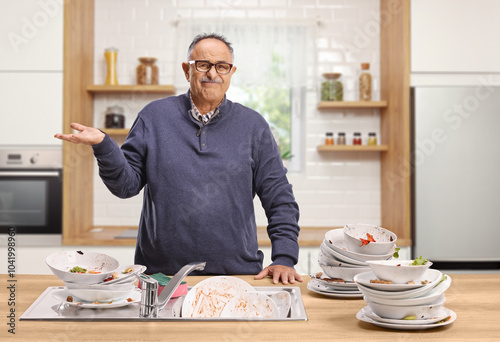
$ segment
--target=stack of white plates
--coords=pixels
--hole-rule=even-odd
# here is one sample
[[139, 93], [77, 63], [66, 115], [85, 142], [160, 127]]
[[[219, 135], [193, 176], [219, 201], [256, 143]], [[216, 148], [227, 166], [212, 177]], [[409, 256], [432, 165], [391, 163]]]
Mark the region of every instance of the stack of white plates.
[[403, 330], [411, 330], [428, 329], [450, 324], [456, 319], [456, 313], [443, 306], [446, 300], [444, 293], [451, 285], [451, 277], [437, 270], [428, 269], [423, 278], [427, 283], [402, 284], [373, 283], [372, 280], [377, 280], [375, 274], [371, 271], [358, 274], [353, 278], [368, 304], [357, 313], [356, 317], [361, 320], [382, 327]]
[[315, 292], [328, 296], [350, 298], [362, 298], [362, 294], [353, 280], [357, 274], [369, 271], [370, 268], [366, 261], [371, 260], [386, 260], [391, 258], [395, 250], [394, 246], [389, 253], [383, 255], [363, 254], [350, 251], [347, 246], [344, 240], [344, 233], [342, 228], [329, 230], [325, 235], [323, 242], [320, 246], [320, 251], [318, 255], [318, 262], [324, 273], [321, 278], [341, 279], [345, 283], [328, 281], [319, 279], [315, 276], [308, 284], [308, 289]]

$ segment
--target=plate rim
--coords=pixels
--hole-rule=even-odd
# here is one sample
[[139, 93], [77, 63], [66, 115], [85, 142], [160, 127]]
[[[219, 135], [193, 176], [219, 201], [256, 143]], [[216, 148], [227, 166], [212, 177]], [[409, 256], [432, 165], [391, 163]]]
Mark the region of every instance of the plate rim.
[[336, 298], [347, 298], [358, 299], [362, 299], [363, 297], [362, 293], [358, 294], [343, 294], [336, 292], [328, 292], [320, 291], [316, 289], [310, 287], [308, 282], [306, 286], [306, 288], [312, 292], [329, 297]]
[[440, 271], [435, 269], [430, 269], [426, 272], [436, 272], [436, 278], [431, 282], [427, 284], [410, 284], [413, 285], [418, 285], [418, 286], [406, 289], [400, 290], [381, 290], [378, 288], [389, 287], [389, 289], [391, 285], [408, 285], [406, 284], [376, 284], [370, 283], [370, 285], [366, 285], [363, 283], [358, 281], [357, 283], [365, 288], [369, 292], [374, 291], [379, 293], [372, 294], [375, 296], [386, 298], [390, 297], [396, 300], [398, 297], [410, 295], [411, 296], [415, 293], [419, 294], [419, 291], [427, 289], [431, 290], [439, 280], [444, 274]]
[[380, 327], [398, 330], [424, 330], [442, 327], [453, 323], [457, 318], [457, 314], [453, 310], [449, 309], [450, 313], [450, 320], [442, 323], [436, 323], [420, 325], [408, 325], [385, 323], [376, 321], [368, 317], [363, 313], [363, 308], [356, 314], [356, 318], [361, 321], [375, 325]]
[[[383, 323], [395, 324], [406, 325], [421, 325], [422, 323], [427, 321], [426, 325], [427, 324], [433, 324], [451, 315], [451, 310], [443, 306], [442, 310], [447, 313], [437, 318], [433, 318], [425, 320], [420, 319], [412, 320], [403, 320], [391, 319], [378, 316], [368, 305], [360, 309], [366, 312], [363, 313], [369, 318], [376, 321]], [[376, 318], [369, 317], [369, 314], [373, 314]]]
[[[362, 278], [365, 277], [368, 277], [374, 279], [379, 279], [372, 270], [371, 271], [359, 273], [352, 278], [357, 283], [373, 289], [378, 290], [382, 289], [382, 291], [391, 292], [407, 291], [421, 288], [429, 284], [387, 284], [371, 283]], [[427, 272], [431, 270], [441, 272], [434, 269], [428, 269]], [[361, 282], [359, 278], [361, 278]]]
[[[82, 308], [93, 308], [91, 309], [97, 308], [102, 309], [115, 308], [123, 306], [127, 306], [131, 304], [140, 302], [141, 298], [141, 291], [136, 288], [130, 291], [130, 296], [134, 295], [137, 297], [132, 301], [127, 301], [125, 296], [117, 301], [113, 301], [113, 303], [108, 304], [103, 302], [102, 304], [93, 304], [90, 302], [81, 300], [73, 302], [69, 302], [65, 299], [56, 297], [57, 292], [64, 292], [67, 298], [70, 294], [67, 289], [63, 288], [54, 292], [52, 295], [56, 300], [61, 300], [63, 304], [75, 307]], [[73, 298], [79, 299], [77, 296]]]

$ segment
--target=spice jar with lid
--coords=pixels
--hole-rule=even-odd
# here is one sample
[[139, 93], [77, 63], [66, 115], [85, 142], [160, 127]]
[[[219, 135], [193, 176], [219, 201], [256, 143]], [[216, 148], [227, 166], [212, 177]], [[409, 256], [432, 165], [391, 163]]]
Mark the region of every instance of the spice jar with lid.
[[337, 145], [346, 145], [346, 143], [345, 132], [339, 132], [337, 138]]
[[333, 132], [327, 132], [326, 134], [325, 141], [325, 145], [334, 145], [334, 143]]
[[341, 73], [323, 73], [323, 79], [321, 85], [321, 101], [343, 101], [343, 85], [341, 79]]
[[352, 144], [355, 145], [362, 145], [362, 140], [361, 133], [359, 132], [355, 132], [353, 135], [353, 140]]
[[370, 71], [370, 64], [368, 63], [362, 63], [361, 66], [361, 71], [362, 69], [359, 79], [359, 100], [362, 101], [371, 101], [372, 79], [372, 77]]
[[375, 132], [372, 132], [368, 133], [368, 139], [367, 144], [370, 145], [377, 145], [377, 137]]
[[159, 83], [159, 71], [158, 66], [154, 64], [156, 62], [156, 58], [148, 57], [142, 57], [138, 59], [141, 63], [137, 67], [136, 72], [137, 80], [137, 84], [142, 85], [155, 85]]
[[107, 107], [105, 114], [105, 127], [108, 128], [124, 128], [125, 124], [125, 120], [124, 111], [122, 107], [118, 106], [109, 106], [111, 107]]

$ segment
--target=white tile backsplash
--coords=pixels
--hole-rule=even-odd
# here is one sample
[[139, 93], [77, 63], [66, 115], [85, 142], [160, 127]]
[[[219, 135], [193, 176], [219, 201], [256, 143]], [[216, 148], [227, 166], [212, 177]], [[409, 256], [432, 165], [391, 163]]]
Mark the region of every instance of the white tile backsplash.
[[[301, 211], [300, 226], [342, 226], [349, 222], [363, 222], [380, 224], [380, 152], [369, 153], [351, 152], [318, 153], [316, 146], [324, 142], [325, 131], [333, 131], [335, 135], [340, 131], [345, 132], [350, 145], [353, 131], [361, 131], [365, 140], [369, 132], [376, 132], [381, 143], [379, 111], [370, 109], [350, 110], [317, 110], [320, 75], [324, 72], [341, 72], [345, 90], [344, 95], [345, 100], [355, 100], [360, 62], [370, 62], [373, 81], [373, 100], [380, 100], [379, 73], [380, 40], [376, 29], [380, 2], [371, 0], [278, 0], [270, 1], [248, 0], [170, 0], [98, 0], [95, 5], [95, 57], [94, 78], [95, 84], [102, 84], [106, 76], [106, 68], [103, 54], [106, 47], [113, 46], [119, 48], [118, 63], [119, 83], [124, 84], [136, 84], [135, 73], [139, 56], [155, 56], [160, 70], [160, 84], [172, 84], [176, 73], [180, 71], [180, 65], [176, 65], [176, 21], [180, 19], [205, 19], [216, 20], [220, 18], [246, 20], [262, 19], [318, 21], [316, 32], [316, 58], [317, 68], [307, 67], [310, 78], [307, 83], [306, 106], [304, 131], [305, 141], [305, 160], [302, 172], [289, 174], [289, 180], [293, 187]], [[126, 200], [118, 199], [109, 193], [94, 171], [94, 224], [99, 226], [112, 225], [138, 225], [142, 203], [142, 194]], [[138, 93], [130, 95], [96, 95], [94, 109], [95, 125], [103, 128], [105, 108], [116, 104], [125, 108], [126, 127], [130, 127], [139, 111], [157, 97]], [[255, 199], [257, 225], [267, 225], [267, 219], [258, 199]]]

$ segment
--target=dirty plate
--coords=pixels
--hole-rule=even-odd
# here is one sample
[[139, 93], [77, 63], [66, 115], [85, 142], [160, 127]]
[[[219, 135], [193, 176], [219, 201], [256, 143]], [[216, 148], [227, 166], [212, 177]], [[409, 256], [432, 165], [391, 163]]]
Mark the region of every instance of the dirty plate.
[[240, 296], [246, 292], [255, 292], [255, 289], [248, 283], [238, 278], [229, 276], [215, 276], [202, 281], [193, 287], [186, 296], [182, 306], [182, 317], [205, 318], [210, 318], [219, 317], [227, 304], [234, 298]]
[[[53, 293], [52, 292], [52, 296], [64, 304], [81, 308], [104, 309], [116, 308], [129, 305], [133, 303], [140, 302], [141, 297], [141, 293], [139, 290], [135, 290], [131, 291], [128, 295], [120, 299], [110, 302], [94, 303], [82, 300], [74, 296], [72, 302], [67, 301], [67, 298], [70, 294], [66, 289], [62, 290], [58, 290]], [[131, 301], [126, 300], [130, 297]]]
[[219, 317], [224, 318], [278, 318], [280, 317], [278, 308], [274, 301], [268, 296], [262, 293], [256, 292], [245, 292], [233, 298], [226, 304], [221, 312]]
[[379, 322], [386, 323], [394, 324], [411, 325], [419, 325], [436, 323], [443, 320], [447, 317], [451, 315], [451, 310], [443, 307], [439, 314], [434, 317], [427, 319], [416, 319], [412, 320], [396, 319], [385, 318], [381, 317], [372, 311], [372, 310], [369, 306], [365, 306], [362, 310], [367, 317]]
[[436, 328], [448, 325], [454, 322], [457, 317], [456, 313], [450, 310], [450, 318], [444, 322], [439, 322], [427, 324], [410, 325], [406, 324], [400, 324], [381, 322], [372, 319], [365, 314], [364, 309], [362, 309], [355, 315], [360, 320], [381, 327], [398, 330], [423, 330]]

